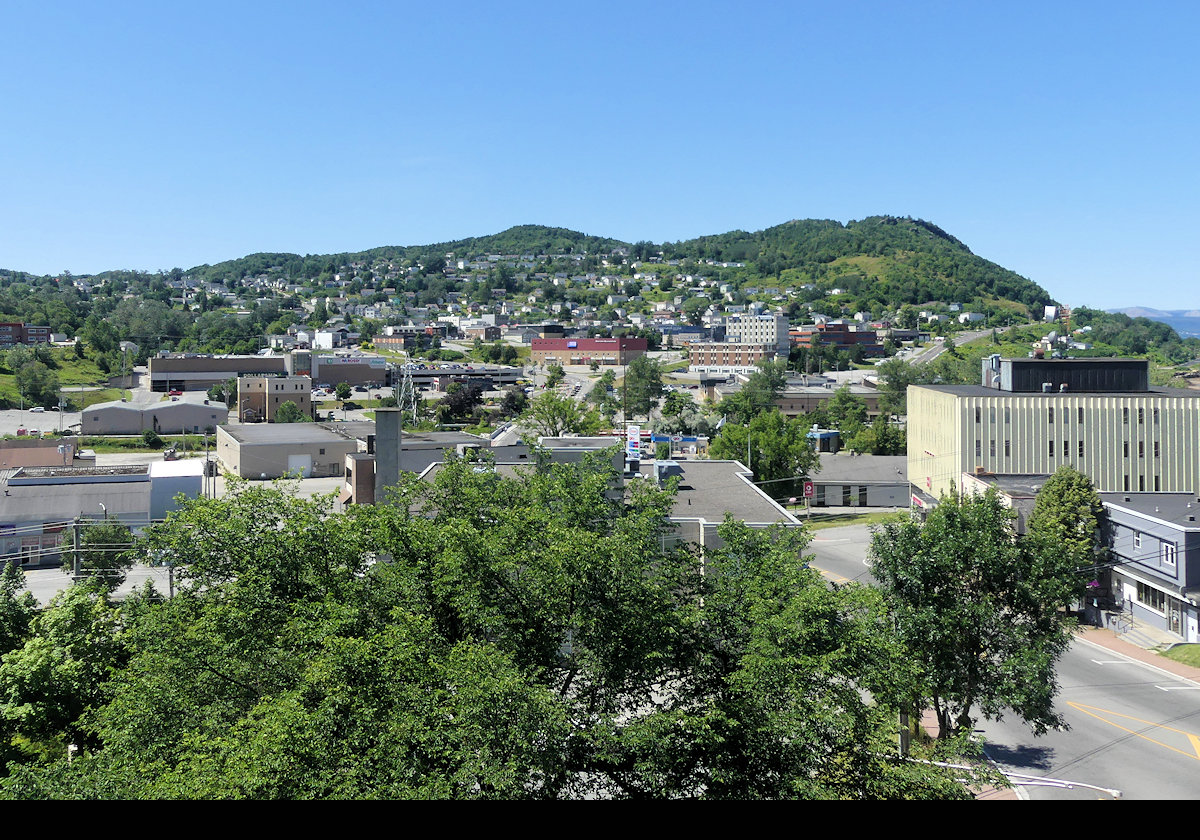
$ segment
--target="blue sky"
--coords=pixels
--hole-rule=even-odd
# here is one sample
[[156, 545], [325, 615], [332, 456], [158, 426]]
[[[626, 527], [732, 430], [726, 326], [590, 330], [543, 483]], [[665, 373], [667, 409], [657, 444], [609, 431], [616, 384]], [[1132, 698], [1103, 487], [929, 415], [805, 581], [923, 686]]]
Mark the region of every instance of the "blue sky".
[[265, 251], [325, 253], [444, 241], [536, 222], [629, 240], [675, 240], [739, 228], [755, 230], [795, 218], [855, 219], [877, 214], [911, 215], [935, 222], [979, 254], [1031, 278], [1065, 303], [1198, 309], [1200, 71], [1194, 46], [1200, 7], [1182, 3], [671, 3], [544, 4], [319, 3], [11, 3], [3, 7], [5, 72], [0, 78], [0, 267], [43, 273], [188, 267]]

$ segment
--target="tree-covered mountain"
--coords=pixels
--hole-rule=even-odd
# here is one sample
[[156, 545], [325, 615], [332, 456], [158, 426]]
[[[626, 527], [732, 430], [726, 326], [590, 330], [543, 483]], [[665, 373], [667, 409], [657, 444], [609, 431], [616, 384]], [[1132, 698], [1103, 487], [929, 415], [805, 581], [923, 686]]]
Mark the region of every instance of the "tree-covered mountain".
[[183, 274], [209, 282], [268, 274], [302, 282], [358, 264], [373, 265], [382, 262], [426, 266], [444, 259], [447, 254], [468, 261], [499, 255], [538, 257], [543, 268], [552, 268], [554, 255], [572, 255], [572, 263], [591, 270], [600, 267], [600, 258], [616, 255], [607, 268], [613, 268], [628, 257], [628, 261], [696, 263], [701, 270], [735, 286], [761, 282], [777, 285], [812, 284], [827, 292], [831, 287], [884, 307], [939, 301], [969, 302], [978, 299], [1003, 299], [1035, 307], [1051, 302], [1050, 294], [1032, 281], [972, 253], [963, 243], [932, 223], [909, 218], [877, 216], [844, 224], [830, 220], [795, 220], [757, 232], [736, 231], [661, 244], [645, 241], [630, 243], [554, 227], [524, 224], [493, 235], [425, 245], [385, 246], [361, 252], [330, 255], [257, 254], [212, 265], [196, 266]]

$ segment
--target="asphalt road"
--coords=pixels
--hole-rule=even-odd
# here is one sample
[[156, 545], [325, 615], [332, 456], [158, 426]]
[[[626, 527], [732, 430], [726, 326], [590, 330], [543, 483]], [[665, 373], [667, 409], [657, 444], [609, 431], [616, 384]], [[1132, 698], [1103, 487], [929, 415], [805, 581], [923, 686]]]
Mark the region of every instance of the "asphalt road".
[[[1119, 791], [1124, 799], [1195, 800], [1200, 794], [1200, 686], [1077, 638], [1061, 659], [1057, 670], [1061, 690], [1055, 706], [1071, 729], [1035, 737], [1028, 727], [1011, 715], [998, 722], [982, 721], [979, 731], [988, 755], [1006, 771]], [[814, 567], [833, 583], [872, 582], [865, 560], [870, 539], [867, 525], [818, 530], [807, 552]], [[1025, 783], [1018, 788], [1019, 794], [1030, 799], [1067, 800], [1113, 797], [1088, 786], [1071, 788]]]
[[[1120, 790], [1123, 800], [1195, 800], [1200, 793], [1200, 686], [1078, 639], [1059, 662], [1058, 674], [1061, 690], [1055, 708], [1066, 718], [1071, 730], [1035, 736], [1022, 724], [1011, 717], [998, 722], [985, 722], [979, 729], [989, 756], [1008, 771]], [[1066, 788], [1023, 785], [1021, 790], [1031, 799], [1108, 799], [1113, 797], [1089, 787]]]

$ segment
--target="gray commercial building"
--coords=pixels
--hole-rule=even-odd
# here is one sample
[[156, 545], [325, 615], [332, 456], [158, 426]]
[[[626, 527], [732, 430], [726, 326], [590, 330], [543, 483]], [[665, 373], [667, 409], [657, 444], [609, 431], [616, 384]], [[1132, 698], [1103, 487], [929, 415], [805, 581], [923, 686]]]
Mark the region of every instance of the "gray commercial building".
[[204, 433], [228, 421], [229, 409], [219, 401], [204, 400], [198, 401], [182, 398], [144, 405], [121, 401], [100, 403], [87, 407], [81, 414], [81, 433], [87, 435], [137, 435], [149, 430], [161, 434]]
[[244, 424], [220, 426], [217, 431], [216, 455], [226, 470], [240, 477], [274, 479], [289, 475], [304, 477], [337, 476], [343, 474], [346, 456], [361, 450], [357, 436], [336, 431], [321, 424], [311, 423], [288, 424]]

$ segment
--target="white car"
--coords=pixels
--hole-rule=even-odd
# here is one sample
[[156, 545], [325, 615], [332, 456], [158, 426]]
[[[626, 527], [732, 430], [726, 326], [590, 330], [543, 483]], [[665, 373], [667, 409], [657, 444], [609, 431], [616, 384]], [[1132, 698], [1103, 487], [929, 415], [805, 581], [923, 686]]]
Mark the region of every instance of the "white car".
[[32, 408], [31, 407], [30, 412], [33, 413], [45, 413], [45, 408], [41, 406], [36, 406]]

